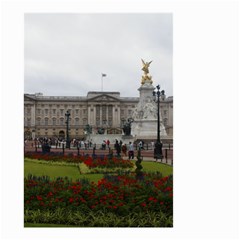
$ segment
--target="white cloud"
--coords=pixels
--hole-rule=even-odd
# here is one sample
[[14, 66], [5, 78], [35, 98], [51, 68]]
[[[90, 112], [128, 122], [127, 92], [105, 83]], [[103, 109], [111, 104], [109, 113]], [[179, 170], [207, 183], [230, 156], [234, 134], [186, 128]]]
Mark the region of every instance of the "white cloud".
[[141, 58], [147, 61], [153, 60], [150, 69], [150, 73], [153, 77], [154, 85], [159, 84], [165, 88], [167, 96], [172, 95], [172, 14], [25, 14], [25, 93], [43, 92], [46, 95], [86, 95], [88, 91], [97, 90], [101, 90], [101, 72], [108, 74], [104, 81], [103, 90], [108, 91], [119, 91], [122, 96], [138, 96], [137, 90], [140, 86], [142, 72]]

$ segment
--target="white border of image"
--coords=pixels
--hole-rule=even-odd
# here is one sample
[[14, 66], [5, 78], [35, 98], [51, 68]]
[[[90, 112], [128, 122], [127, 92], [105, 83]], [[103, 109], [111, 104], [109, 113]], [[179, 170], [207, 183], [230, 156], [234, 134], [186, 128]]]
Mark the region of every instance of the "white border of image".
[[[6, 1], [2, 4], [3, 10], [2, 24], [3, 28], [2, 44], [1, 117], [1, 223], [2, 239], [74, 239], [94, 237], [98, 239], [114, 238], [119, 239], [125, 238], [144, 239], [160, 237], [162, 239], [230, 239], [239, 237], [238, 227], [239, 223], [239, 207], [238, 148], [238, 112], [239, 106], [237, 93], [238, 89], [238, 38], [237, 25], [238, 5], [233, 1], [179, 1], [139, 1], [115, 0], [103, 1], [98, 0], [85, 2], [53, 1], [43, 2], [39, 1], [24, 1], [12, 2]], [[23, 228], [23, 124], [24, 40], [24, 13], [43, 13], [41, 12], [55, 13], [108, 12], [173, 13], [173, 27], [174, 53], [173, 57], [174, 117], [174, 227], [169, 229], [159, 228], [125, 229], [85, 228]]]

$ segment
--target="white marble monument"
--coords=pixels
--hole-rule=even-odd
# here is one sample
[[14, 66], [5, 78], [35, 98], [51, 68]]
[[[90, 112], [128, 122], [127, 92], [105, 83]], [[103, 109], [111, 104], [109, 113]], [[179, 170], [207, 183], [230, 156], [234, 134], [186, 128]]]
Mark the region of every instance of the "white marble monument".
[[[157, 139], [157, 103], [153, 99], [153, 90], [156, 88], [152, 84], [152, 78], [149, 74], [149, 70], [148, 69], [151, 62], [147, 62], [145, 63], [142, 59], [143, 66], [142, 70], [144, 71], [144, 75], [142, 77], [141, 87], [137, 90], [140, 92], [140, 96], [139, 101], [136, 108], [134, 109], [132, 117], [134, 121], [131, 126], [131, 135], [136, 139]], [[162, 122], [162, 118], [160, 113], [160, 137], [167, 136], [165, 128]]]

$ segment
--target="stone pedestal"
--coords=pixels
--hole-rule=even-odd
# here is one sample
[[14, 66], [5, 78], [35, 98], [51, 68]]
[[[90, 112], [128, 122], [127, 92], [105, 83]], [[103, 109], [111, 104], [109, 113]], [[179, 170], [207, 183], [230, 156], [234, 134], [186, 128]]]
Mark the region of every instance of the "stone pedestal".
[[[134, 121], [131, 126], [131, 134], [133, 135], [134, 139], [157, 139], [157, 120], [158, 122], [157, 113], [157, 104], [153, 99], [153, 91], [155, 88], [150, 81], [145, 81], [145, 83], [138, 89], [140, 93], [139, 103], [133, 112], [132, 119], [133, 117]], [[165, 128], [162, 122], [162, 118], [160, 113], [160, 138], [167, 136]]]
[[122, 140], [125, 141], [131, 141], [133, 139], [133, 135], [122, 135]]
[[[152, 139], [156, 140], [157, 138], [157, 120], [137, 120], [132, 123], [132, 134], [134, 138], [135, 139]], [[160, 122], [160, 138], [167, 136], [166, 131], [164, 126]]]

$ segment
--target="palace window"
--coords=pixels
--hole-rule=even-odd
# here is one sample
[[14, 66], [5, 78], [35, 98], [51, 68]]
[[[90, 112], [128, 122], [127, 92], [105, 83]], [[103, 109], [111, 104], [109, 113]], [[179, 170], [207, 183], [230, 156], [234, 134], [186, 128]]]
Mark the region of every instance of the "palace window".
[[79, 118], [76, 118], [75, 121], [75, 125], [79, 125]]
[[64, 125], [64, 118], [60, 118], [60, 125]]
[[96, 126], [100, 126], [100, 119], [98, 117], [96, 120]]
[[48, 109], [45, 109], [45, 115], [49, 114], [48, 113]]
[[52, 124], [55, 125], [56, 125], [56, 118], [53, 118], [52, 120]]
[[36, 122], [38, 126], [39, 125], [41, 124], [41, 119], [39, 118], [38, 117]]
[[103, 123], [104, 125], [104, 120], [106, 120], [106, 105], [103, 105], [102, 108], [102, 115]]
[[86, 125], [87, 123], [87, 119], [85, 117], [83, 120], [83, 125]]
[[45, 125], [48, 125], [48, 118], [45, 118]]
[[112, 105], [109, 105], [108, 108], [108, 116], [112, 116], [112, 109], [113, 109]]
[[29, 117], [27, 120], [27, 126], [30, 126], [31, 124], [31, 119]]

